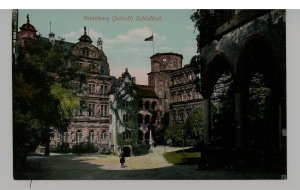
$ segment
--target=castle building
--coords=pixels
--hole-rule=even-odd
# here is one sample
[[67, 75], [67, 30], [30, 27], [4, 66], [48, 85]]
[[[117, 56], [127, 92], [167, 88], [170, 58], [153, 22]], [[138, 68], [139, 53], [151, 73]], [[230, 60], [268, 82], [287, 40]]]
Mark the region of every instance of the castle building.
[[36, 31], [37, 33], [37, 31], [34, 26], [30, 23], [29, 15], [27, 15], [27, 22], [24, 24], [19, 28], [20, 30], [17, 34], [17, 44], [18, 48], [24, 48], [25, 44], [25, 41], [29, 39], [36, 38], [37, 36]]
[[179, 69], [170, 72], [170, 78], [171, 80], [169, 88], [170, 92], [170, 121], [177, 122], [185, 122], [187, 118], [193, 110], [197, 107], [201, 105], [202, 97], [200, 93], [196, 91], [194, 81], [195, 81], [197, 76], [196, 76], [194, 72], [194, 68], [189, 65], [185, 65], [185, 66]]
[[[72, 81], [73, 84], [83, 89], [76, 94], [80, 99], [80, 109], [75, 113], [73, 118], [72, 118], [66, 131], [58, 131], [56, 128], [51, 131], [50, 141], [50, 146], [54, 147], [63, 143], [68, 143], [71, 147], [75, 144], [88, 142], [98, 147], [105, 147], [109, 146], [109, 125], [111, 121], [109, 113], [109, 100], [108, 93], [112, 85], [112, 81], [116, 78], [110, 76], [110, 71], [106, 56], [102, 48], [102, 40], [99, 38], [95, 47], [92, 43], [92, 39], [86, 34], [86, 27], [84, 27], [84, 34], [79, 39], [77, 43], [64, 42], [63, 40], [57, 41], [61, 44], [63, 52], [67, 57], [67, 61], [69, 65], [76, 65], [85, 70], [87, 78], [83, 82], [80, 77]], [[17, 36], [18, 47], [22, 49], [25, 45], [26, 40], [29, 40], [37, 37], [36, 30], [34, 26], [30, 23], [29, 16], [27, 14], [27, 22], [21, 26]], [[41, 39], [47, 41], [53, 45], [56, 43], [55, 34], [50, 31], [48, 39], [41, 37]]]
[[[76, 93], [80, 100], [80, 109], [74, 115], [69, 124], [66, 131], [60, 131], [54, 128], [51, 130], [50, 143], [50, 147], [55, 147], [65, 143], [69, 144], [71, 148], [74, 144], [85, 143], [90, 143], [99, 148], [106, 148], [110, 147], [114, 148], [118, 148], [117, 134], [121, 134], [124, 140], [131, 140], [131, 131], [125, 129], [124, 124], [130, 119], [125, 112], [117, 113], [111, 108], [118, 103], [122, 103], [112, 101], [115, 95], [114, 93], [122, 90], [124, 86], [132, 86], [134, 91], [137, 95], [137, 101], [138, 111], [136, 117], [137, 126], [136, 130], [138, 135], [138, 143], [143, 144], [150, 144], [155, 143], [155, 130], [161, 126], [160, 122], [161, 112], [160, 100], [154, 90], [154, 86], [141, 85], [135, 84], [135, 77], [131, 77], [127, 69], [117, 81], [115, 77], [110, 76], [110, 70], [108, 61], [103, 49], [103, 41], [99, 37], [97, 41], [97, 46], [93, 45], [92, 40], [87, 34], [85, 26], [83, 35], [79, 38], [77, 43], [64, 42], [64, 39], [56, 40], [54, 33], [50, 30], [48, 38], [41, 37], [39, 38], [53, 45], [60, 44], [69, 65], [76, 65], [85, 70], [87, 78], [83, 81], [79, 77], [71, 82], [81, 90]], [[20, 27], [20, 31], [17, 34], [17, 44], [19, 48], [24, 49], [26, 40], [28, 40], [39, 37], [35, 28], [30, 22], [28, 14], [27, 16], [27, 22]], [[121, 115], [121, 118], [116, 118], [116, 115]]]
[[182, 67], [182, 60], [183, 58], [181, 54], [173, 53], [158, 53], [150, 57], [151, 63], [151, 71], [148, 75], [148, 82], [149, 86], [153, 86], [155, 91], [155, 92], [160, 100], [160, 109], [162, 112], [162, 117], [166, 117], [169, 113], [170, 88], [169, 87], [171, 82], [170, 73], [173, 71], [178, 69]]
[[84, 143], [88, 142], [99, 147], [107, 147], [109, 144], [109, 125], [111, 119], [109, 115], [109, 100], [108, 93], [111, 87], [114, 77], [110, 76], [109, 64], [108, 64], [106, 56], [102, 49], [102, 42], [98, 42], [98, 47], [94, 46], [90, 37], [86, 33], [86, 29], [84, 26], [84, 34], [79, 38], [79, 42], [73, 45], [68, 60], [69, 65], [76, 64], [83, 68], [87, 71], [87, 79], [83, 83], [79, 78], [73, 81], [75, 85], [83, 87], [84, 90], [77, 94], [80, 99], [80, 108], [72, 119], [69, 125], [68, 130], [63, 133], [61, 138], [59, 132], [54, 140], [57, 144], [60, 141], [71, 144]]
[[156, 130], [160, 127], [160, 120], [159, 99], [155, 92], [152, 86], [143, 85], [139, 85], [135, 83], [135, 77], [132, 77], [126, 68], [125, 72], [122, 75], [118, 80], [117, 83], [111, 91], [109, 96], [111, 104], [110, 114], [112, 117], [112, 121], [110, 124], [110, 133], [114, 135], [112, 135], [111, 147], [112, 147], [116, 153], [122, 149], [128, 156], [132, 154], [132, 149], [131, 144], [132, 140], [136, 140], [138, 144], [147, 144], [151, 145], [155, 143], [155, 134]]

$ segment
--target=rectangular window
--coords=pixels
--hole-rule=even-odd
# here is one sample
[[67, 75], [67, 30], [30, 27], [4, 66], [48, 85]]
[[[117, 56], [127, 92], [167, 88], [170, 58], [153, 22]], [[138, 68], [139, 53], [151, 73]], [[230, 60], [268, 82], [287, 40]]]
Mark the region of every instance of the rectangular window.
[[108, 90], [108, 86], [104, 86], [104, 94], [107, 94]]
[[108, 116], [108, 105], [105, 105], [104, 108], [104, 116]]
[[92, 86], [93, 85], [89, 84], [89, 93], [92, 93]]
[[69, 133], [65, 132], [63, 134], [63, 140], [61, 140], [65, 143], [69, 142], [68, 141], [68, 134]]
[[95, 106], [96, 105], [92, 104], [87, 105], [89, 106], [89, 116], [91, 116], [95, 115]]
[[183, 122], [184, 118], [184, 114], [183, 113], [179, 113], [179, 118], [180, 122]]
[[104, 116], [104, 105], [101, 105], [101, 116]]
[[104, 93], [104, 87], [105, 86], [101, 85], [101, 89], [100, 94], [103, 95]]
[[91, 109], [92, 107], [92, 115], [95, 115], [95, 105], [93, 103]]
[[123, 140], [127, 140], [131, 139], [131, 135], [130, 131], [125, 131], [127, 132], [123, 132], [122, 137], [123, 135]]
[[129, 101], [125, 101], [124, 104], [125, 108], [127, 108], [131, 107], [131, 102]]
[[123, 123], [128, 123], [129, 121], [129, 115], [128, 114], [124, 114], [123, 117]]

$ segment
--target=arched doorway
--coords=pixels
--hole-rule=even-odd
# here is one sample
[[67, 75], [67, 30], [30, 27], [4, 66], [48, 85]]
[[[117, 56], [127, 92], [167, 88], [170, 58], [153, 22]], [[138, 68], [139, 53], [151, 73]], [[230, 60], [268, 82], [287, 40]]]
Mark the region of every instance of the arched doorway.
[[209, 64], [206, 72], [204, 76], [203, 84], [204, 88], [203, 92], [204, 100], [204, 113], [205, 131], [204, 138], [206, 139], [206, 143], [212, 144], [216, 147], [233, 147], [235, 140], [234, 134], [235, 121], [234, 98], [234, 79], [232, 70], [230, 65], [226, 58], [223, 54], [218, 54], [212, 60]]
[[132, 154], [132, 150], [131, 146], [127, 145], [129, 146], [126, 146], [122, 147], [121, 152], [123, 152], [125, 157], [130, 157]]
[[246, 42], [239, 61], [237, 71], [237, 77], [239, 82], [238, 87], [242, 94], [242, 108], [241, 112], [242, 128], [242, 140], [245, 148], [254, 152], [260, 157], [254, 158], [264, 161], [263, 163], [268, 164], [279, 158], [279, 153], [282, 146], [287, 146], [281, 143], [284, 139], [281, 134], [282, 129], [286, 128], [284, 121], [285, 119], [285, 114], [286, 101], [282, 101], [286, 99], [285, 80], [285, 63], [280, 63], [276, 57], [278, 56], [272, 45], [266, 40], [260, 36], [254, 36]]
[[234, 130], [235, 124], [234, 99], [233, 78], [229, 71], [225, 70], [217, 81], [214, 87], [211, 97], [211, 126], [212, 134], [211, 132], [212, 139], [212, 143], [220, 147], [234, 147]]

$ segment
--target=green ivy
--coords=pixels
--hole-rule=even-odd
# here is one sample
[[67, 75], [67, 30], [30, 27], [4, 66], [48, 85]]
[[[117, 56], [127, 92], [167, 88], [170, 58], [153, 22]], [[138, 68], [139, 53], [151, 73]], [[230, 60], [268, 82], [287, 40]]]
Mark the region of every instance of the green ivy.
[[[135, 146], [133, 145], [137, 145], [138, 139], [138, 99], [137, 94], [132, 85], [125, 85], [123, 89], [122, 90], [115, 93], [115, 97], [116, 107], [112, 107], [112, 109], [116, 115], [117, 120], [119, 120], [122, 126], [125, 127], [125, 131], [128, 130], [131, 132], [131, 137], [128, 141], [123, 139], [123, 134], [118, 134], [117, 132], [117, 139], [119, 146], [130, 145]], [[125, 111], [128, 114], [129, 118], [129, 122], [124, 123], [123, 121], [123, 117], [119, 115], [119, 110]], [[126, 108], [125, 103], [127, 99], [127, 97], [131, 97], [130, 105]], [[126, 93], [121, 93], [123, 91]]]

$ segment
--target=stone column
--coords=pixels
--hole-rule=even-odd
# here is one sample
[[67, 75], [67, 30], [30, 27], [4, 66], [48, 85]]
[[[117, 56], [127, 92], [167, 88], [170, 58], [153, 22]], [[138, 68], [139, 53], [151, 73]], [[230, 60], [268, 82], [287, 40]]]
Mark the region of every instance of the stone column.
[[210, 119], [211, 115], [210, 102], [210, 97], [206, 97], [205, 99], [204, 97], [203, 104], [203, 113], [204, 121], [203, 119], [204, 127], [204, 144], [206, 145], [210, 144], [211, 137], [210, 130]]
[[242, 102], [241, 93], [239, 92], [235, 92], [235, 146], [236, 148], [240, 148], [242, 145], [242, 113]]

